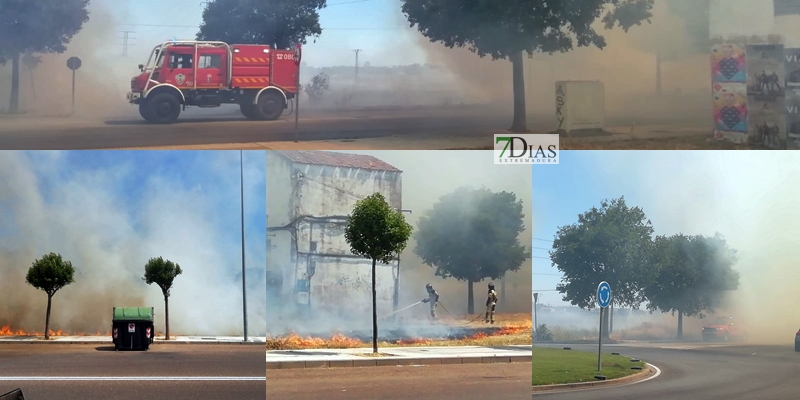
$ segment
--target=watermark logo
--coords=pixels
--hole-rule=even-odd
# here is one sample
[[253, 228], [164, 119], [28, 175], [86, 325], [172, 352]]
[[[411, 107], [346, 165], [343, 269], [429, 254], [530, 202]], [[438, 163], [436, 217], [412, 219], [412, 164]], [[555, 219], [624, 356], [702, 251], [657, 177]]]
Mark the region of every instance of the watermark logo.
[[527, 164], [559, 164], [559, 134], [498, 134], [494, 136], [494, 164], [514, 165]]

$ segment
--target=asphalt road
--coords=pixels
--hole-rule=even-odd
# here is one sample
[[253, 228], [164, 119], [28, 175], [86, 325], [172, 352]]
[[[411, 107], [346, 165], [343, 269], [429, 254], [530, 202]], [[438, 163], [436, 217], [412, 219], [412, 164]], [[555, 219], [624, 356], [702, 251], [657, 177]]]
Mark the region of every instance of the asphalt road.
[[265, 391], [263, 347], [254, 345], [177, 345], [163, 344], [153, 345], [148, 352], [118, 352], [106, 345], [87, 345], [27, 344], [0, 344], [0, 394], [21, 387], [27, 400], [60, 399], [210, 399], [230, 398], [241, 399], [263, 399]]
[[[627, 347], [623, 345], [605, 345], [604, 350], [642, 359], [655, 365], [662, 371], [660, 376], [648, 381], [631, 385], [555, 393], [534, 393], [534, 399], [595, 400], [599, 399], [664, 400], [682, 399], [735, 400], [782, 400], [797, 399], [800, 394], [800, 353], [794, 353], [793, 344], [780, 346], [748, 345], [720, 346], [719, 345], [652, 345], [655, 347]], [[597, 351], [594, 345], [570, 345], [575, 350]]]
[[[158, 125], [147, 124], [139, 118], [133, 118], [102, 121], [98, 120], [70, 121], [59, 124], [57, 120], [22, 122], [19, 118], [4, 125], [0, 119], [0, 150], [95, 149], [219, 144], [295, 141], [294, 116], [288, 116], [276, 121], [249, 121], [238, 115], [217, 115], [209, 117], [182, 117], [176, 124]], [[451, 110], [403, 110], [353, 111], [320, 114], [300, 119], [298, 138], [302, 141], [331, 140], [347, 140], [415, 134], [427, 134], [439, 138], [453, 137], [453, 148], [459, 147], [457, 137], [481, 135], [487, 136], [487, 146], [491, 146], [491, 132], [498, 130], [502, 131], [510, 127], [511, 117], [491, 111], [469, 108]]]
[[385, 367], [302, 369], [267, 370], [267, 399], [315, 400], [319, 399], [340, 400], [365, 399], [376, 400], [426, 399], [447, 400], [499, 400], [524, 399], [528, 396], [531, 379], [531, 363], [505, 363], [501, 364], [473, 364]]

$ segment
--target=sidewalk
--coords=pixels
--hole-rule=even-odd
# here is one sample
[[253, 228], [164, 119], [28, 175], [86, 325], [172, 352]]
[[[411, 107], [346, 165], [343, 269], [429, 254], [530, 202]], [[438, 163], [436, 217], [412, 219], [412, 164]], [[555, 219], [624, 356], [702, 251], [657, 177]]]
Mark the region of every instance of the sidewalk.
[[[0, 338], [0, 345], [5, 344], [18, 344], [22, 343], [37, 344], [85, 344], [108, 343], [112, 342], [111, 337], [107, 336], [52, 336], [50, 340], [46, 341], [42, 337], [28, 336], [4, 336]], [[162, 344], [244, 344], [248, 345], [259, 344], [263, 345], [266, 341], [266, 337], [248, 337], [248, 342], [243, 342], [243, 337], [229, 336], [172, 336], [169, 342], [162, 337], [155, 337], [154, 345]]]
[[379, 348], [379, 352], [385, 356], [377, 357], [371, 356], [373, 348], [339, 349], [283, 350], [266, 351], [266, 369], [338, 367], [392, 366], [407, 365], [464, 364], [473, 363], [495, 363], [532, 362], [532, 346], [528, 345], [521, 346], [488, 347], [474, 346], [412, 347], [397, 347]]

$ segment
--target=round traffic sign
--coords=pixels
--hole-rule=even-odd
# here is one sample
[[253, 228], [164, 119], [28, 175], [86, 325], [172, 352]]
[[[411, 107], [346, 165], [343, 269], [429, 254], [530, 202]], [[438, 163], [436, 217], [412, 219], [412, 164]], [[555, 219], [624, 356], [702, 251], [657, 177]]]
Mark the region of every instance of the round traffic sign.
[[294, 48], [294, 60], [295, 64], [299, 66], [299, 65], [301, 61], [302, 51], [302, 47], [300, 43], [297, 43]]
[[81, 59], [73, 56], [68, 59], [66, 63], [67, 66], [70, 70], [75, 71], [79, 69], [81, 67], [82, 63]]
[[604, 308], [608, 307], [611, 301], [612, 296], [611, 295], [611, 290], [610, 286], [607, 282], [603, 281], [598, 285], [597, 292], [597, 303], [599, 307]]

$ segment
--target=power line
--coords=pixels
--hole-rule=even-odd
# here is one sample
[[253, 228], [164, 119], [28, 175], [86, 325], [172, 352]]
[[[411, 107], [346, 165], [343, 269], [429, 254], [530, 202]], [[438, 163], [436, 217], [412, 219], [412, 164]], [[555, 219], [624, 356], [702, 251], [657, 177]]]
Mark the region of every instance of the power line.
[[562, 276], [561, 274], [557, 274], [541, 273], [532, 273], [532, 275], [545, 276]]
[[554, 240], [550, 240], [538, 238], [533, 238], [532, 240], [547, 242], [552, 243], [553, 241]]
[[[143, 27], [166, 28], [178, 28], [195, 29], [199, 29], [199, 25], [180, 25], [158, 24], [120, 24], [121, 26], [132, 27]], [[357, 31], [361, 30], [365, 31], [388, 30], [397, 30], [400, 28], [387, 28], [383, 27], [367, 28], [359, 28], [356, 27], [352, 28], [323, 28], [323, 30], [346, 31]]]
[[532, 248], [533, 249], [544, 250], [548, 251], [553, 249], [550, 248], [548, 248], [536, 247], [534, 246], [530, 248]]
[[129, 31], [125, 30], [127, 31], [122, 31], [123, 35], [123, 47], [122, 56], [127, 58], [128, 54], [128, 50], [129, 46], [134, 46], [131, 44], [129, 44], [129, 39], [136, 39], [131, 37], [130, 38], [130, 34], [135, 33], [135, 31]]
[[551, 260], [551, 258], [549, 257], [533, 256], [530, 258], [542, 259]]

